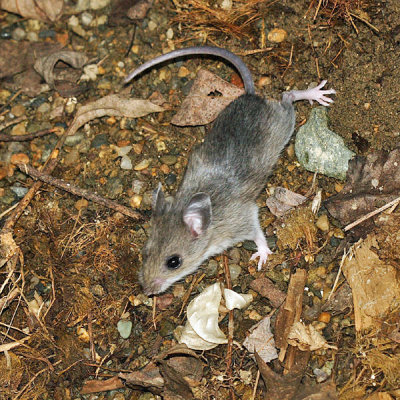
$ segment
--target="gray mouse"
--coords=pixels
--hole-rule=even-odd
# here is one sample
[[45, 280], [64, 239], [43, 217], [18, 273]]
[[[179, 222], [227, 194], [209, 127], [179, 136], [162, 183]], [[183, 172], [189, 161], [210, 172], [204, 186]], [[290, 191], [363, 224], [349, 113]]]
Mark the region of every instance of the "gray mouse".
[[316, 101], [327, 107], [333, 100], [325, 95], [336, 93], [333, 89], [321, 90], [327, 81], [322, 81], [317, 87], [306, 90], [285, 92], [280, 102], [267, 100], [256, 95], [250, 71], [239, 57], [224, 49], [205, 46], [175, 50], [147, 62], [126, 77], [125, 83], [149, 68], [166, 61], [188, 55], [213, 55], [226, 60], [236, 67], [245, 85], [245, 94], [233, 101], [219, 114], [205, 140], [192, 151], [181, 185], [173, 198], [165, 198], [160, 184], [154, 193], [150, 235], [142, 253], [143, 265], [139, 273], [139, 281], [147, 295], [161, 293], [177, 281], [197, 270], [202, 263], [211, 256], [221, 252], [241, 241], [254, 240], [258, 250], [250, 259], [259, 258], [258, 269], [264, 264], [271, 253], [259, 223], [256, 201], [281, 152], [289, 140], [294, 130], [295, 120], [294, 102], [300, 100]]

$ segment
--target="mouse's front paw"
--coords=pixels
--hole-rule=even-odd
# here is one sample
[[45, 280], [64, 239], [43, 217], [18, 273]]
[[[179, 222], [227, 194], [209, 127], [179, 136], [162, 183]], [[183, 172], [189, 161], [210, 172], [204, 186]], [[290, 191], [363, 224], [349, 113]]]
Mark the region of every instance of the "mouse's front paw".
[[324, 106], [328, 106], [333, 102], [333, 98], [327, 97], [327, 95], [334, 94], [337, 92], [333, 89], [323, 90], [321, 90], [325, 85], [328, 82], [324, 79], [319, 85], [313, 88], [308, 89], [306, 92], [308, 92], [308, 98], [311, 104], [312, 104], [313, 100], [317, 101], [320, 104]]
[[250, 260], [254, 260], [259, 257], [258, 266], [258, 271], [260, 271], [262, 267], [266, 262], [269, 255], [273, 253], [272, 252], [268, 247], [266, 248], [265, 248], [260, 251], [258, 251], [251, 256]]

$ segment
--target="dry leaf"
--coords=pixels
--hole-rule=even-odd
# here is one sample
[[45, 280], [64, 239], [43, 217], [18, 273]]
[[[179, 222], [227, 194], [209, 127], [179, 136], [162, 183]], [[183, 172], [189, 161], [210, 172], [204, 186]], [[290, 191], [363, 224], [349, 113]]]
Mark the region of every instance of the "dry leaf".
[[90, 103], [79, 108], [75, 117], [69, 129], [69, 134], [72, 135], [82, 126], [91, 120], [96, 118], [100, 118], [104, 116], [118, 116], [132, 118], [138, 118], [154, 112], [160, 112], [165, 110], [161, 107], [156, 105], [147, 100], [127, 98], [121, 95], [112, 94], [104, 97], [96, 101]]
[[88, 58], [85, 54], [68, 50], [61, 50], [51, 54], [37, 59], [34, 65], [35, 70], [40, 74], [49, 85], [53, 87], [56, 79], [55, 68], [56, 64], [61, 61], [70, 66], [76, 69], [80, 69], [88, 62]]
[[400, 283], [397, 271], [394, 267], [381, 260], [376, 253], [371, 248], [379, 249], [379, 245], [374, 235], [368, 235], [365, 240], [361, 240], [353, 246], [350, 253], [343, 263], [343, 272], [352, 289], [354, 306], [355, 324], [357, 331], [366, 330], [373, 328], [377, 329], [387, 314], [400, 298]]
[[266, 204], [272, 214], [279, 217], [283, 216], [286, 212], [307, 200], [305, 196], [294, 192], [282, 187], [276, 187], [272, 196], [267, 199]]
[[185, 99], [176, 115], [172, 118], [171, 123], [179, 126], [196, 125], [203, 125], [212, 122], [227, 105], [244, 93], [244, 90], [225, 81], [207, 70], [201, 69], [198, 73], [189, 94]]
[[20, 15], [25, 18], [32, 19], [37, 19], [46, 22], [55, 22], [61, 17], [63, 9], [64, 1], [62, 0], [0, 0], [0, 8], [12, 13]]
[[321, 334], [311, 325], [307, 326], [300, 321], [293, 324], [289, 333], [287, 340], [290, 345], [298, 347], [301, 351], [313, 351], [321, 349], [337, 349], [336, 346], [329, 345]]
[[266, 317], [250, 329], [250, 335], [244, 340], [243, 345], [249, 352], [253, 354], [257, 352], [261, 359], [266, 363], [277, 358], [278, 354], [276, 349], [273, 335], [270, 329], [270, 317]]
[[[356, 220], [360, 217], [376, 209], [379, 203], [380, 206], [393, 200], [399, 196], [400, 188], [400, 147], [388, 153], [384, 151], [370, 154], [366, 157], [357, 156], [349, 162], [349, 167], [346, 178], [347, 182], [344, 188], [338, 195], [330, 197], [325, 203], [330, 214], [340, 221], [344, 226]], [[358, 237], [363, 236], [373, 227], [372, 218], [352, 229]]]
[[266, 277], [261, 277], [256, 279], [251, 282], [250, 287], [257, 292], [262, 296], [267, 298], [275, 308], [280, 307], [285, 300], [286, 294], [278, 289], [270, 279]]

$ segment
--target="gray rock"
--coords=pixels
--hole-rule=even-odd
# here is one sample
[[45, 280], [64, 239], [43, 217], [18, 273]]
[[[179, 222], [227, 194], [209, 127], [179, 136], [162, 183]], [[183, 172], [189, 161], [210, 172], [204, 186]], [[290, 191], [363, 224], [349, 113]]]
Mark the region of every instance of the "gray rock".
[[161, 161], [165, 164], [168, 165], [172, 165], [176, 163], [177, 161], [177, 157], [174, 155], [165, 155], [161, 157], [160, 156]]
[[128, 320], [119, 320], [117, 324], [117, 329], [120, 335], [123, 339], [127, 339], [130, 335], [132, 330], [132, 326], [133, 326], [132, 322]]
[[234, 283], [237, 280], [241, 272], [241, 267], [237, 264], [229, 264], [229, 267], [231, 279]]
[[71, 136], [68, 136], [65, 141], [65, 145], [70, 146], [75, 146], [81, 142], [84, 136], [84, 134], [80, 132], [76, 134]]
[[108, 145], [108, 135], [106, 134], [97, 134], [92, 141], [91, 146], [93, 148], [98, 148], [102, 146], [103, 145]]
[[30, 189], [26, 187], [16, 186], [12, 186], [11, 189], [17, 196], [19, 198], [23, 198], [28, 191]]
[[311, 112], [309, 119], [306, 124], [300, 127], [296, 135], [295, 144], [295, 150], [297, 158], [301, 165], [307, 170], [320, 173], [330, 177], [341, 179], [345, 179], [348, 166], [348, 162], [355, 154], [345, 146], [343, 139], [339, 135], [328, 129], [328, 121], [326, 107], [316, 107]]

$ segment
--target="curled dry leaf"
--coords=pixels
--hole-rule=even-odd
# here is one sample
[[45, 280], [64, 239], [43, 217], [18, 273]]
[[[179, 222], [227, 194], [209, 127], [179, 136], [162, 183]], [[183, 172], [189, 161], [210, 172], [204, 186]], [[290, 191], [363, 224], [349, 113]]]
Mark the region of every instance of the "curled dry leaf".
[[76, 69], [80, 69], [88, 62], [88, 58], [85, 54], [77, 52], [66, 50], [62, 50], [40, 58], [35, 62], [34, 67], [36, 71], [40, 74], [49, 85], [53, 86], [56, 79], [54, 70], [57, 63], [61, 61]]
[[203, 125], [212, 122], [227, 105], [244, 93], [244, 90], [225, 81], [207, 70], [201, 69], [198, 73], [189, 94], [185, 99], [176, 115], [172, 118], [171, 123], [179, 126], [196, 125]]
[[278, 357], [277, 351], [275, 347], [275, 343], [273, 335], [270, 329], [270, 317], [266, 317], [250, 329], [251, 333], [245, 340], [243, 344], [249, 352], [253, 354], [257, 352], [261, 359], [266, 363]]
[[305, 351], [312, 351], [322, 349], [337, 349], [337, 346], [329, 345], [321, 334], [311, 325], [306, 326], [306, 325], [299, 321], [293, 324], [289, 333], [287, 340], [288, 343], [299, 348], [300, 350]]
[[154, 112], [161, 112], [165, 110], [161, 107], [154, 104], [147, 100], [129, 98], [119, 95], [112, 95], [106, 96], [96, 101], [90, 103], [79, 108], [75, 117], [69, 129], [69, 135], [73, 135], [79, 128], [91, 120], [96, 118], [100, 118], [106, 116], [124, 116], [130, 118], [138, 118]]
[[63, 9], [64, 1], [62, 0], [0, 0], [0, 8], [12, 13], [20, 15], [25, 18], [36, 19], [41, 20], [45, 22], [55, 22], [61, 17]]
[[272, 196], [267, 199], [266, 204], [272, 214], [276, 216], [280, 217], [286, 213], [286, 212], [307, 200], [305, 196], [294, 192], [282, 187], [276, 187]]

